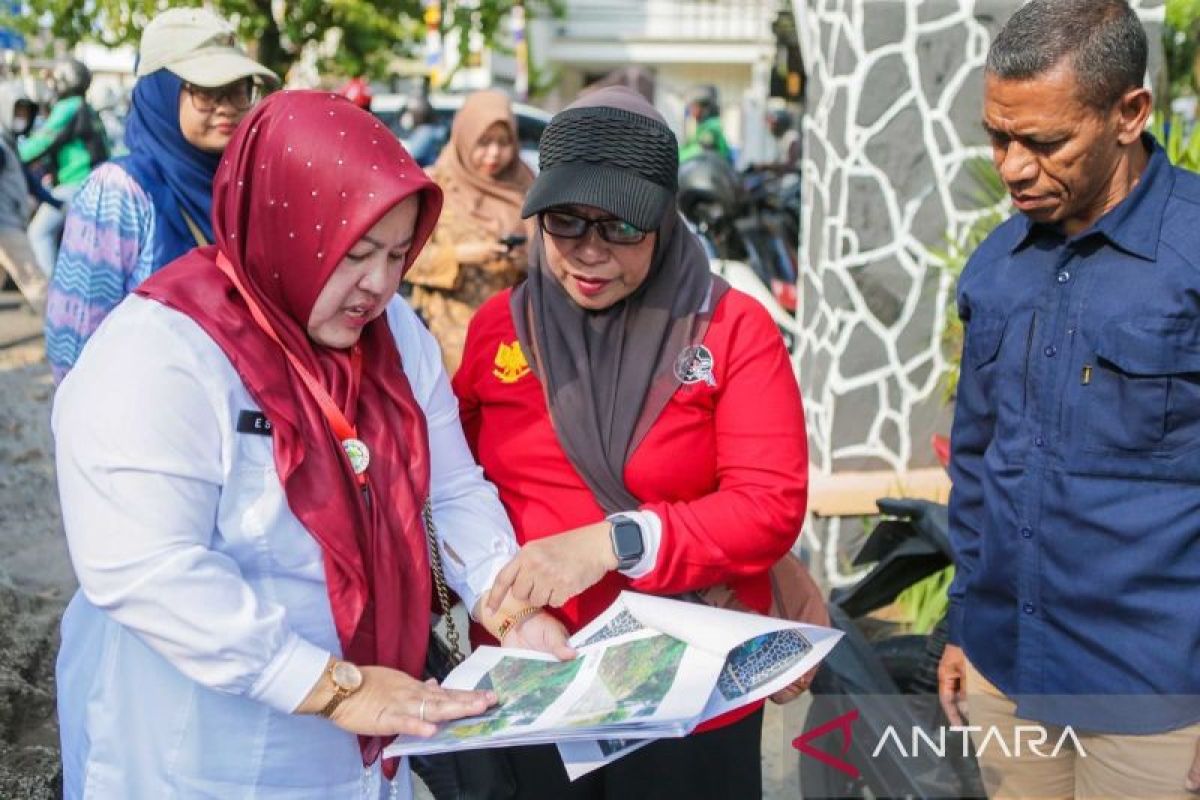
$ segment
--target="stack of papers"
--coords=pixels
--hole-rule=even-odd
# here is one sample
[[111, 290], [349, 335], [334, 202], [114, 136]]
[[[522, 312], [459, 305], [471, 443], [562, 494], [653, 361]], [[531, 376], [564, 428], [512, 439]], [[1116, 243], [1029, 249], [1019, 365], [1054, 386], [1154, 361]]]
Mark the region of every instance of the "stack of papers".
[[449, 689], [493, 689], [500, 703], [483, 715], [445, 723], [433, 737], [399, 736], [385, 752], [386, 757], [555, 742], [572, 780], [655, 739], [684, 736], [705, 721], [757, 701], [785, 687], [816, 666], [843, 635], [832, 629], [624, 591], [608, 610], [570, 639], [579, 657], [561, 662], [541, 652], [484, 646], [474, 652], [442, 682]]

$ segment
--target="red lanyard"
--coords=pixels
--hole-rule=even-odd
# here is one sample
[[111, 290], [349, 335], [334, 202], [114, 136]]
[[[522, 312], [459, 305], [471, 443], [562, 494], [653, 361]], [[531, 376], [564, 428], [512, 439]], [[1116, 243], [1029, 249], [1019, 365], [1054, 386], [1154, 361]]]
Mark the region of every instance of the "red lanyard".
[[[369, 463], [369, 451], [364, 443], [357, 438], [357, 429], [318, 380], [283, 343], [252, 296], [247, 291], [233, 269], [232, 265], [223, 253], [218, 252], [216, 265], [232, 282], [246, 302], [252, 317], [262, 330], [279, 345], [321, 410], [349, 460], [359, 485], [363, 487], [367, 486], [366, 469]], [[351, 349], [351, 397], [356, 397], [362, 371], [362, 350], [357, 342]]]

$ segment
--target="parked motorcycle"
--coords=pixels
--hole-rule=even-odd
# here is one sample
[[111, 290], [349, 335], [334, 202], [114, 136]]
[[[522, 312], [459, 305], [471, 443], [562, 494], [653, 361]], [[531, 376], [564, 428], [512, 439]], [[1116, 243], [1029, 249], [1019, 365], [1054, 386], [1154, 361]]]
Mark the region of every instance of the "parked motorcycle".
[[[839, 770], [802, 752], [800, 759], [800, 784], [803, 798], [981, 798], [986, 797], [973, 756], [965, 755], [956, 739], [942, 756], [930, 748], [906, 747], [920, 728], [934, 743], [944, 736], [945, 717], [937, 701], [937, 667], [947, 640], [946, 619], [942, 619], [929, 635], [910, 634], [871, 639], [867, 615], [893, 603], [902, 591], [952, 565], [946, 506], [927, 501], [908, 499], [880, 499], [876, 505], [887, 518], [876, 526], [855, 558], [855, 565], [875, 565], [857, 584], [832, 592], [828, 607], [831, 624], [846, 635], [822, 665], [811, 686], [813, 700], [803, 730], [814, 731], [850, 714], [856, 731], [838, 758], [854, 769]], [[896, 747], [879, 748], [890, 726], [895, 733]]]
[[750, 180], [736, 172], [723, 158], [707, 153], [681, 164], [679, 176], [679, 209], [691, 227], [699, 236], [709, 255], [713, 272], [723, 276], [733, 287], [757, 299], [773, 317], [791, 352], [799, 339], [800, 330], [795, 315], [797, 304], [797, 243], [798, 207], [795, 221], [789, 230], [787, 219], [791, 212], [783, 207], [783, 200], [776, 200], [766, 180]]
[[755, 167], [744, 169], [741, 175], [744, 196], [741, 215], [733, 222], [750, 262], [759, 266], [756, 270], [764, 280], [785, 310], [795, 313], [797, 305], [797, 285], [799, 274], [800, 179], [798, 175], [791, 173], [783, 174]]

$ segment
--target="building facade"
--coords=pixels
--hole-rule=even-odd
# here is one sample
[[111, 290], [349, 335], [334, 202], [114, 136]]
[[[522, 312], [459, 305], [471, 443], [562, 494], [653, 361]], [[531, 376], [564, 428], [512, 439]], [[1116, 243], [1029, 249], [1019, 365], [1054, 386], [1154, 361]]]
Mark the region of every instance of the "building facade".
[[548, 71], [556, 77], [555, 87], [545, 99], [546, 108], [557, 109], [570, 102], [582, 87], [616, 69], [635, 64], [653, 75], [655, 82], [654, 102], [682, 141], [685, 134], [685, 104], [688, 93], [700, 84], [714, 84], [721, 96], [723, 125], [730, 141], [745, 162], [762, 156], [768, 144], [761, 121], [769, 93], [771, 73], [779, 49], [772, 25], [787, 1], [773, 0], [567, 0], [564, 18], [532, 21], [528, 34], [535, 71]]

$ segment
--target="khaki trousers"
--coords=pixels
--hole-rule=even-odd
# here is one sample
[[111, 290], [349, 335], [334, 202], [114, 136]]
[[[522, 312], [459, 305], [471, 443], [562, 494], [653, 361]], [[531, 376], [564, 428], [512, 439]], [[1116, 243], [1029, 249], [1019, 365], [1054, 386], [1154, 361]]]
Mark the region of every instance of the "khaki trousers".
[[42, 315], [45, 310], [48, 282], [46, 276], [39, 267], [26, 232], [16, 229], [0, 228], [0, 267], [11, 276], [25, 300], [37, 314]]
[[[978, 758], [989, 798], [1119, 798], [1123, 800], [1163, 799], [1197, 800], [1198, 795], [1185, 791], [1184, 782], [1200, 741], [1200, 723], [1165, 733], [1149, 735], [1090, 734], [1074, 730], [1083, 753], [1077, 751], [1069, 737], [1055, 756], [1040, 756], [1026, 749], [1020, 755], [989, 745]], [[968, 662], [967, 681], [969, 724], [984, 729], [971, 734], [977, 750], [993, 725], [1008, 743], [1016, 740], [1015, 727], [1035, 724], [1015, 717], [1015, 705]], [[1047, 745], [1040, 749], [1049, 754], [1063, 734], [1063, 728], [1045, 724]]]

